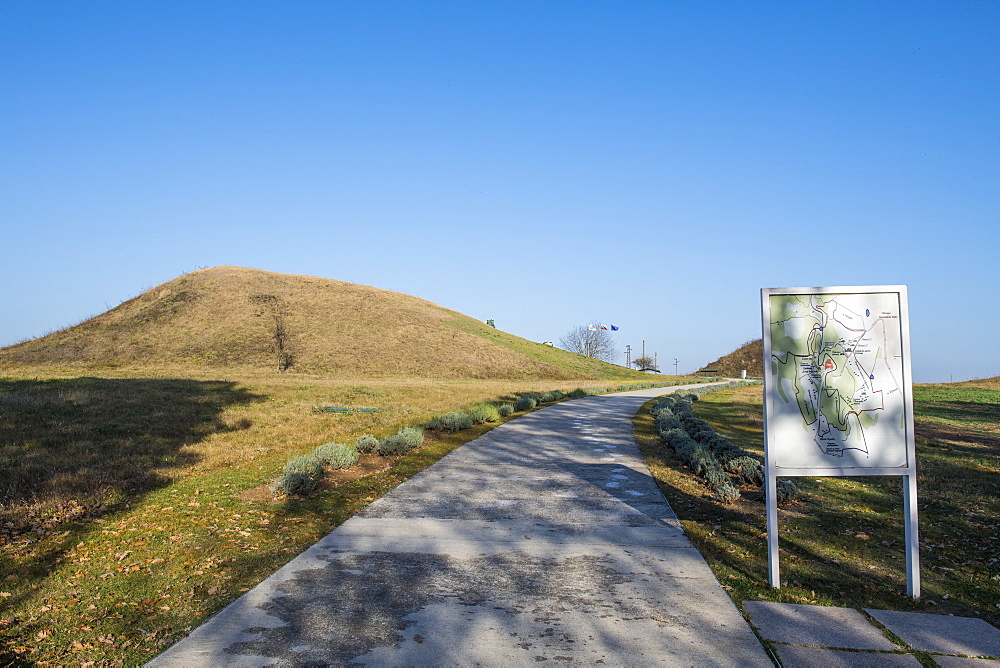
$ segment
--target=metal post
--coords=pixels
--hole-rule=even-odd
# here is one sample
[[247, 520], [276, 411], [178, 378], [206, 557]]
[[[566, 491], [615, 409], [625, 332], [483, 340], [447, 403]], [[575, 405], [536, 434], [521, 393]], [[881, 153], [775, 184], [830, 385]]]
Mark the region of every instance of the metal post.
[[917, 491], [916, 474], [903, 476], [905, 527], [907, 582], [907, 594], [915, 599], [919, 599], [921, 594], [919, 560], [918, 522], [917, 515]]
[[[769, 447], [765, 447], [764, 457], [765, 479], [765, 501], [769, 583], [774, 588], [780, 588], [780, 576], [778, 544], [777, 499], [776, 491], [777, 479], [773, 455]], [[765, 408], [764, 435], [764, 442], [768, 445], [769, 408], [766, 404]]]

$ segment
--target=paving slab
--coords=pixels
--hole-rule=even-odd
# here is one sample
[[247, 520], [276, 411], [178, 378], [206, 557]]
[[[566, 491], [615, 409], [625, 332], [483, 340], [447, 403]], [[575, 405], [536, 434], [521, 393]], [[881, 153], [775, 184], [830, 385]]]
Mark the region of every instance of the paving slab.
[[782, 668], [814, 668], [819, 665], [825, 668], [866, 668], [913, 667], [921, 665], [917, 658], [909, 654], [895, 654], [875, 652], [859, 652], [843, 650], [776, 644], [774, 647], [778, 655]]
[[767, 653], [686, 536], [641, 459], [632, 434], [631, 417], [646, 399], [664, 392], [656, 389], [579, 399], [550, 406], [500, 426], [441, 459], [363, 510], [147, 665], [156, 666], [443, 665], [531, 665], [551, 660], [575, 665], [772, 666]]
[[835, 648], [875, 650], [895, 650], [900, 648], [887, 638], [857, 610], [846, 608], [753, 601], [746, 601], [743, 606], [753, 625], [765, 639], [777, 642]]
[[891, 611], [872, 609], [864, 610], [914, 649], [943, 654], [1000, 657], [1000, 630], [981, 619], [924, 613]]

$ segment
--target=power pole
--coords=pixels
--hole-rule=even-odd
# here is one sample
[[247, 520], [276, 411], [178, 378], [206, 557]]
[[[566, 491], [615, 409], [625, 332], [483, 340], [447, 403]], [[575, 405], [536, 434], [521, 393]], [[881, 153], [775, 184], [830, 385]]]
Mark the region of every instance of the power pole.
[[645, 348], [645, 342], [643, 339], [642, 344], [642, 357], [644, 358], [646, 357]]
[[676, 358], [674, 358], [675, 372], [675, 376], [678, 375], [678, 366], [679, 360]]
[[658, 353], [654, 352], [654, 370], [658, 371]]

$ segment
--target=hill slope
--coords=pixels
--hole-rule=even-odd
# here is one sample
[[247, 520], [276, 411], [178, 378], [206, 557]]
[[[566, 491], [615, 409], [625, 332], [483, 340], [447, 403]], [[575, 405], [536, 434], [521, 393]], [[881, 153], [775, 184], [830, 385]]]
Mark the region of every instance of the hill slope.
[[153, 365], [274, 369], [276, 365], [275, 334], [278, 320], [284, 325], [291, 370], [343, 376], [457, 378], [645, 378], [640, 373], [516, 337], [461, 314], [408, 295], [335, 280], [232, 267], [203, 269], [174, 279], [81, 324], [0, 350], [0, 366], [67, 365], [93, 367], [140, 367]]
[[728, 354], [704, 366], [703, 368], [717, 369], [721, 376], [739, 378], [741, 371], [746, 370], [748, 377], [763, 377], [763, 348], [761, 339], [756, 339], [747, 342]]

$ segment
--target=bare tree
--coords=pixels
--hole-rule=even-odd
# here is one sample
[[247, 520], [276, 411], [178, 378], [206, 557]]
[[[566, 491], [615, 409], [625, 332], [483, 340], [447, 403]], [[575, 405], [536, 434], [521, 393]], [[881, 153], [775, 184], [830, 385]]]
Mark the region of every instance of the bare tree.
[[277, 374], [291, 366], [292, 357], [289, 347], [289, 336], [285, 321], [285, 317], [287, 313], [287, 308], [283, 300], [275, 295], [263, 294], [249, 296], [249, 301], [255, 308], [255, 317], [270, 317], [273, 322], [273, 327], [270, 331], [270, 347], [275, 356], [275, 368]]
[[616, 347], [613, 342], [610, 332], [591, 325], [581, 325], [573, 329], [565, 336], [560, 339], [560, 344], [565, 350], [608, 362], [612, 362], [617, 356]]
[[288, 341], [288, 334], [285, 326], [284, 315], [280, 313], [272, 314], [274, 320], [273, 339], [273, 348], [276, 355], [276, 373], [279, 373], [290, 365], [290, 359], [287, 347]]

